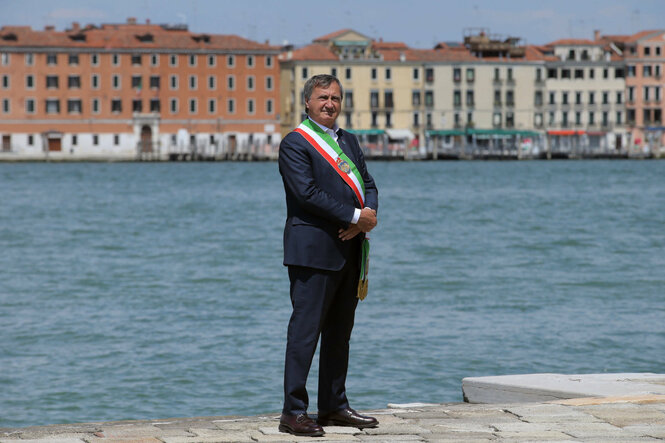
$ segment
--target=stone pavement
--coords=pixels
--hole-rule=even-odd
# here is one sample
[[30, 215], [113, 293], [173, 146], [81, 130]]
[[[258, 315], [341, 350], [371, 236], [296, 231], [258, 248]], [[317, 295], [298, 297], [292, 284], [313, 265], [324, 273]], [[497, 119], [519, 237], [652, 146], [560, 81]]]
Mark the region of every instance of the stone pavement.
[[581, 398], [545, 403], [483, 404], [456, 403], [452, 404], [412, 404], [390, 405], [387, 409], [363, 412], [376, 416], [381, 422], [378, 428], [362, 430], [340, 427], [325, 427], [326, 436], [315, 438], [297, 437], [278, 432], [278, 414], [252, 417], [216, 417], [58, 425], [11, 429], [0, 429], [0, 443], [181, 443], [322, 441], [353, 442], [363, 441], [378, 442], [408, 442], [412, 441], [443, 442], [531, 441], [586, 442], [665, 442], [665, 395], [652, 395], [600, 398]]

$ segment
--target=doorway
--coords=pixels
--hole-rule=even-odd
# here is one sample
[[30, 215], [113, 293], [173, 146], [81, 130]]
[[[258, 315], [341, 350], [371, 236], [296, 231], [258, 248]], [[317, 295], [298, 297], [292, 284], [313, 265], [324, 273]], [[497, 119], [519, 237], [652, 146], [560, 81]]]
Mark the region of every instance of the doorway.
[[140, 138], [141, 148], [141, 152], [148, 153], [152, 152], [152, 128], [148, 125], [143, 125], [141, 129]]

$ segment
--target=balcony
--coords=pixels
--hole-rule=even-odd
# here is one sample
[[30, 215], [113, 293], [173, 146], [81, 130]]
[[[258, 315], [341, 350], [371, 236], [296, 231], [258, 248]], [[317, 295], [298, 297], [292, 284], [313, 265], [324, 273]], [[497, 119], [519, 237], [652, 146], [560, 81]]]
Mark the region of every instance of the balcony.
[[500, 107], [502, 106], [502, 102], [499, 100], [495, 100], [494, 103], [494, 107]]
[[514, 107], [515, 106], [515, 102], [513, 100], [510, 100], [506, 101], [506, 106], [510, 107]]

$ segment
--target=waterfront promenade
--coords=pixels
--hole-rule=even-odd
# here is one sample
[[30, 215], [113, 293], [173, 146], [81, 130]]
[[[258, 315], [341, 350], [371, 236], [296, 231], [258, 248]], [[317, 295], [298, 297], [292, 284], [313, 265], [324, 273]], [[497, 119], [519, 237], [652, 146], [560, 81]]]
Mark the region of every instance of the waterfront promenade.
[[325, 427], [326, 435], [319, 438], [296, 437], [278, 432], [277, 428], [279, 415], [277, 413], [251, 417], [204, 417], [44, 426], [14, 429], [0, 429], [0, 443], [115, 443], [126, 442], [149, 443], [277, 442], [290, 441], [407, 442], [412, 441], [430, 442], [547, 441], [570, 442], [656, 442], [665, 440], [665, 395], [654, 394], [634, 396], [582, 398], [535, 403], [484, 404], [455, 403], [449, 404], [414, 404], [392, 405], [385, 409], [364, 412], [374, 415], [380, 420], [379, 428], [360, 430], [355, 428]]

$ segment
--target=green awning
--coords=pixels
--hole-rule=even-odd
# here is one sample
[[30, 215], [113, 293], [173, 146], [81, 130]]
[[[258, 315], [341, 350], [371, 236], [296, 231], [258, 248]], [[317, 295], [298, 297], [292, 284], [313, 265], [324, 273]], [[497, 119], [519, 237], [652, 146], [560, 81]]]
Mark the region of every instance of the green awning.
[[484, 136], [488, 137], [497, 136], [501, 136], [505, 137], [510, 136], [531, 137], [535, 137], [541, 135], [540, 133], [532, 131], [528, 131], [511, 129], [479, 129], [471, 128], [467, 130], [468, 135]]
[[455, 129], [453, 130], [431, 130], [427, 131], [427, 135], [430, 136], [461, 136], [465, 135], [465, 130]]
[[347, 132], [349, 132], [356, 135], [380, 135], [385, 133], [385, 131], [381, 129], [347, 129]]

